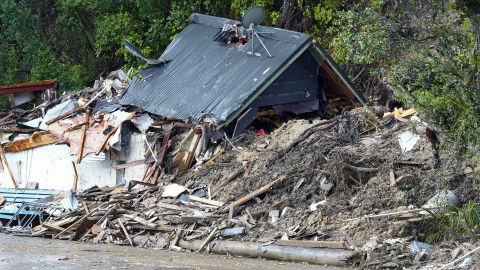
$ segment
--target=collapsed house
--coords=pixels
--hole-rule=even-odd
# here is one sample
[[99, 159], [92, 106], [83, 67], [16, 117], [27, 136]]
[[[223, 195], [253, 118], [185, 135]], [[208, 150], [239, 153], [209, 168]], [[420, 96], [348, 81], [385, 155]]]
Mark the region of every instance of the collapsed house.
[[174, 119], [192, 119], [195, 123], [208, 121], [221, 128], [235, 121], [234, 138], [243, 132], [261, 112], [273, 109], [277, 115], [285, 111], [297, 114], [316, 111], [323, 115], [329, 103], [348, 105], [364, 104], [365, 100], [325, 50], [310, 35], [271, 27], [256, 26], [263, 37], [252, 36], [248, 42], [240, 46], [216, 37], [230, 26], [242, 25], [242, 22], [199, 14], [193, 14], [190, 18], [190, 23], [166, 49], [157, 61], [148, 60], [132, 45], [127, 42], [127, 49], [146, 61], [154, 64], [140, 72], [141, 78], [134, 79], [128, 90], [121, 99], [121, 104], [134, 105], [151, 113]]
[[351, 105], [364, 104], [364, 99], [324, 49], [309, 35], [277, 28], [257, 26], [263, 37], [254, 38], [240, 46], [218, 38], [225, 30], [225, 25], [241, 25], [241, 22], [199, 14], [193, 14], [188, 25], [166, 49], [159, 59], [147, 59], [132, 45], [126, 41], [127, 49], [151, 65], [140, 71], [140, 77], [132, 80], [122, 71], [113, 72], [109, 77], [96, 81], [94, 86], [72, 94], [65, 94], [53, 101], [46, 101], [32, 110], [23, 111], [0, 121], [15, 126], [2, 132], [2, 140], [6, 153], [3, 159], [5, 169], [0, 172], [0, 187], [37, 187], [41, 189], [68, 190], [83, 190], [95, 185], [100, 186], [126, 185], [132, 180], [153, 183], [164, 174], [178, 175], [189, 169], [193, 164], [205, 162], [220, 151], [218, 146], [225, 136], [237, 137], [258, 117], [277, 116], [283, 112], [298, 114], [315, 111], [322, 115], [330, 105]]
[[[417, 270], [433, 259], [438, 267], [452, 258], [442, 269], [459, 262], [479, 249], [467, 243], [433, 246], [423, 242], [425, 221], [440, 226], [434, 216], [476, 195], [471, 177], [480, 171], [478, 164], [452, 158], [450, 151], [440, 152], [438, 134], [416, 115], [416, 110], [399, 108], [382, 116], [366, 107], [347, 110], [332, 118], [289, 121], [271, 133], [244, 131], [255, 118], [277, 116], [283, 112], [298, 114], [313, 111], [322, 114], [329, 106], [363, 104], [364, 100], [325, 51], [307, 35], [279, 29], [257, 26], [258, 36], [240, 33], [247, 30], [237, 21], [194, 14], [189, 25], [170, 45], [159, 59], [148, 59], [127, 42], [127, 49], [151, 65], [133, 79], [120, 70], [96, 81], [94, 86], [27, 109], [17, 109], [4, 113], [1, 119], [0, 219], [9, 219], [2, 230], [36, 236], [163, 249], [200, 251], [331, 265], [386, 269], [413, 265]], [[451, 171], [458, 167], [461, 173]]]

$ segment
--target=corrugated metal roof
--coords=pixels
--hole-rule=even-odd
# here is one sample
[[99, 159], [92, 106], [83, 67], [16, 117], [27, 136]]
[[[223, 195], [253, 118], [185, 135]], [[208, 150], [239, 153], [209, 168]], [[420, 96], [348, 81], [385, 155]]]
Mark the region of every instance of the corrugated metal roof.
[[[166, 49], [159, 59], [168, 59], [170, 62], [149, 67], [140, 72], [141, 78], [135, 78], [120, 100], [120, 104], [137, 106], [151, 113], [170, 118], [186, 119], [191, 118], [198, 123], [207, 117], [219, 126], [230, 122], [271, 84], [292, 63], [314, 43], [311, 36], [296, 32], [277, 28], [258, 26], [258, 32], [270, 32], [262, 35], [262, 40], [273, 57], [270, 58], [256, 38], [254, 51], [262, 53], [260, 57], [246, 54], [251, 50], [251, 41], [238, 49], [234, 44], [229, 45], [213, 40], [225, 23], [240, 23], [228, 19], [196, 14], [192, 14], [191, 22]], [[360, 96], [359, 102], [363, 103], [361, 94], [354, 89], [345, 74], [335, 74], [342, 78], [341, 82], [351, 96]]]
[[241, 48], [214, 41], [214, 37], [223, 25], [222, 21], [218, 23], [216, 18], [209, 20], [210, 16], [194, 15], [208, 22], [209, 26], [193, 22], [184, 29], [159, 58], [172, 60], [168, 63], [149, 68], [142, 73], [144, 80], [135, 78], [121, 100], [121, 104], [128, 104], [137, 106], [149, 112], [171, 118], [193, 118], [196, 122], [207, 116], [214, 122], [218, 124], [224, 123], [230, 115], [243, 107], [245, 102], [260, 88], [265, 81], [273, 75], [294, 55], [307, 43], [313, 40], [310, 36], [295, 32], [271, 28], [266, 29], [273, 34], [262, 40], [274, 57], [270, 58], [256, 39], [255, 46], [255, 51], [263, 53], [260, 57], [246, 55], [251, 48], [250, 42]]

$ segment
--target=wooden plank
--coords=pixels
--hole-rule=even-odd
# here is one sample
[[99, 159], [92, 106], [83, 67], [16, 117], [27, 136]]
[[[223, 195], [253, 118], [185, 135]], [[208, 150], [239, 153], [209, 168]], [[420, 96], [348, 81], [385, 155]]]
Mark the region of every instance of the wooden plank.
[[237, 207], [264, 193], [270, 189], [271, 187], [285, 179], [285, 176], [281, 176], [276, 179], [268, 184], [256, 190], [255, 191], [240, 198], [235, 201], [230, 205], [228, 205], [221, 209], [221, 212], [228, 212], [230, 207], [230, 206], [235, 207]]
[[163, 208], [171, 210], [182, 211], [187, 210], [187, 208], [171, 204], [162, 202], [158, 202], [156, 205], [161, 208]]
[[56, 117], [47, 121], [46, 124], [49, 125], [59, 120], [67, 117], [79, 112], [81, 112], [85, 109], [83, 108], [77, 108], [72, 110], [59, 115]]
[[341, 241], [319, 241], [297, 240], [279, 240], [275, 242], [277, 245], [282, 246], [302, 247], [307, 248], [323, 248], [340, 249], [344, 249], [345, 247], [343, 242]]
[[32, 236], [37, 236], [41, 235], [47, 231], [49, 230], [42, 225], [44, 224], [50, 225], [54, 226], [59, 227], [75, 221], [78, 217], [74, 216], [76, 217], [65, 218], [61, 220], [54, 222], [44, 223], [33, 228], [32, 231]]
[[41, 225], [41, 226], [49, 230], [57, 233], [62, 231], [65, 229], [59, 226], [54, 225], [52, 224], [44, 223], [42, 224]]
[[35, 194], [24, 194], [20, 192], [22, 191], [18, 191], [18, 193], [0, 193], [0, 196], [2, 196], [6, 199], [14, 198], [18, 200], [23, 199], [39, 199], [44, 198], [49, 196], [51, 195]]
[[135, 246], [134, 245], [128, 233], [121, 220], [121, 218], [119, 218], [118, 221], [120, 226], [122, 230], [129, 242], [131, 246]]
[[5, 152], [17, 152], [26, 150], [41, 146], [58, 143], [62, 141], [57, 138], [57, 137], [47, 131], [43, 131], [39, 132], [35, 132], [32, 136], [22, 139], [13, 141], [6, 144], [4, 148]]
[[74, 174], [73, 189], [76, 193], [77, 190], [78, 184], [78, 175], [75, 163], [72, 161], [73, 170]]
[[218, 207], [222, 207], [224, 204], [224, 202], [207, 199], [199, 197], [192, 195], [188, 195], [189, 199], [193, 201], [202, 203], [215, 206]]
[[202, 250], [204, 246], [208, 244], [213, 238], [217, 232], [219, 228], [215, 227], [214, 228], [210, 234], [208, 236], [200, 245], [197, 251], [198, 251], [198, 252]]
[[128, 117], [111, 130], [104, 138], [102, 142], [98, 148], [97, 149], [95, 153], [97, 155], [105, 148], [109, 140], [121, 126], [123, 122], [133, 119], [135, 116], [135, 112], [132, 112]]
[[147, 159], [137, 160], [126, 163], [120, 164], [116, 164], [111, 167], [117, 170], [133, 167], [150, 163], [156, 161], [154, 160], [150, 161], [152, 162], [147, 162]]
[[86, 140], [87, 131], [89, 127], [89, 124], [90, 112], [88, 109], [85, 114], [85, 124], [83, 127], [83, 128], [80, 140], [80, 144], [79, 149], [77, 155], [77, 163], [80, 164], [83, 157], [84, 152], [85, 138]]
[[241, 168], [229, 176], [225, 179], [220, 181], [220, 182], [217, 186], [213, 191], [213, 193], [211, 196], [211, 197], [215, 197], [224, 187], [234, 179], [244, 172], [247, 166], [242, 166]]
[[38, 129], [29, 129], [11, 128], [1, 128], [0, 131], [0, 133], [35, 133], [33, 132], [38, 131]]
[[0, 143], [0, 154], [3, 161], [10, 177], [13, 185], [16, 188], [18, 188], [17, 182], [16, 181], [11, 170], [3, 148]]
[[78, 225], [85, 219], [91, 215], [95, 212], [101, 207], [107, 204], [107, 202], [105, 202], [91, 211], [90, 213], [86, 214], [83, 216], [78, 220], [65, 229], [61, 232], [55, 235], [52, 239], [56, 239], [57, 238], [61, 235], [68, 231], [70, 231], [73, 227]]

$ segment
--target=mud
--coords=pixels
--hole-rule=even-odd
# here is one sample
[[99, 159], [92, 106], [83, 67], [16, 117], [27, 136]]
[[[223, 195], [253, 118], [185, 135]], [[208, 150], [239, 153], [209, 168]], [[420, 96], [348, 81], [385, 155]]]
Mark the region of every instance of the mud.
[[[368, 110], [353, 111], [353, 123], [343, 119], [332, 129], [315, 133], [278, 160], [278, 152], [284, 149], [305, 130], [315, 124], [306, 120], [290, 122], [269, 135], [259, 137], [253, 132], [246, 133], [232, 143], [240, 150], [229, 150], [212, 165], [204, 165], [176, 180], [179, 183], [215, 187], [216, 183], [242, 166], [242, 161], [253, 162], [251, 172], [233, 180], [215, 199], [229, 202], [262, 186], [282, 174], [288, 178], [267, 193], [235, 210], [235, 215], [244, 215], [247, 208], [257, 220], [256, 226], [248, 231], [246, 236], [238, 237], [245, 241], [268, 242], [281, 238], [298, 239], [339, 240], [346, 241], [354, 248], [358, 250], [373, 237], [379, 241], [405, 237], [411, 240], [426, 241], [421, 222], [410, 222], [390, 218], [364, 219], [349, 222], [345, 220], [366, 215], [403, 210], [420, 207], [438, 191], [450, 189], [457, 195], [462, 203], [475, 196], [474, 178], [464, 172], [471, 162], [467, 159], [458, 158], [454, 151], [445, 147], [439, 150], [425, 132], [427, 124], [414, 120], [400, 124], [390, 129], [381, 124]], [[398, 136], [407, 130], [421, 137], [411, 151], [403, 153], [398, 142]], [[275, 209], [281, 212], [287, 207], [294, 209], [274, 224], [268, 223], [268, 212]], [[398, 249], [402, 260], [411, 262], [415, 256], [402, 244]], [[334, 187], [326, 194], [321, 188], [320, 182], [323, 177], [334, 183]], [[309, 211], [309, 205], [326, 200], [316, 211]], [[389, 182], [392, 170], [396, 179], [401, 176], [401, 181], [393, 185]]]
[[201, 269], [263, 269], [267, 270], [284, 269], [303, 269], [338, 270], [342, 268], [316, 266], [304, 264], [288, 263], [283, 262], [215, 255], [211, 254], [207, 255], [187, 252], [176, 252], [103, 244], [98, 245], [68, 241], [50, 240], [39, 238], [24, 237], [0, 234], [0, 269], [10, 270], [29, 269], [127, 269], [176, 269], [180, 270]]

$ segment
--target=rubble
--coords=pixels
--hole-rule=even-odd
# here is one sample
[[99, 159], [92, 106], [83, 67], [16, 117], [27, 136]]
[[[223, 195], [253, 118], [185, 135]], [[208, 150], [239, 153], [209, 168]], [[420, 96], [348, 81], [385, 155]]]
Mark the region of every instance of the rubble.
[[[53, 146], [68, 148], [64, 163], [72, 178], [66, 185], [74, 190], [35, 206], [26, 204], [21, 208], [43, 218], [35, 227], [24, 227], [32, 236], [175, 250], [184, 249], [337, 265], [355, 265], [365, 268], [393, 268], [407, 265], [413, 269], [435, 265], [440, 266], [455, 261], [452, 265], [475, 263], [479, 261], [476, 254], [460, 249], [451, 255], [458, 245], [442, 250], [435, 244], [430, 248], [409, 248], [425, 240], [421, 232], [422, 223], [434, 218], [421, 212], [441, 208], [446, 204], [458, 206], [472, 196], [472, 182], [462, 178], [466, 167], [450, 157], [448, 152], [439, 152], [428, 135], [423, 122], [410, 120], [412, 109], [387, 115], [396, 120], [395, 125], [385, 124], [366, 107], [345, 111], [330, 119], [305, 119], [288, 121], [270, 133], [248, 130], [234, 139], [229, 139], [222, 130], [218, 130], [210, 123], [195, 124], [187, 120], [165, 119], [130, 106], [121, 106], [115, 101], [126, 89], [129, 79], [119, 71], [95, 83], [95, 87], [62, 96], [51, 104], [43, 104], [36, 109], [9, 113], [7, 119], [16, 119], [14, 123], [4, 125], [2, 141], [6, 153], [1, 152], [6, 178], [3, 185], [26, 187], [29, 183], [19, 171], [18, 160], [12, 155]], [[84, 179], [94, 165], [109, 160], [109, 170], [117, 172], [109, 183], [93, 186]], [[45, 188], [44, 183], [39, 179], [39, 189]], [[98, 183], [102, 177], [89, 177]], [[400, 140], [407, 133], [409, 140]], [[63, 168], [54, 168], [57, 175]], [[49, 215], [51, 209], [58, 212], [54, 215]]]

